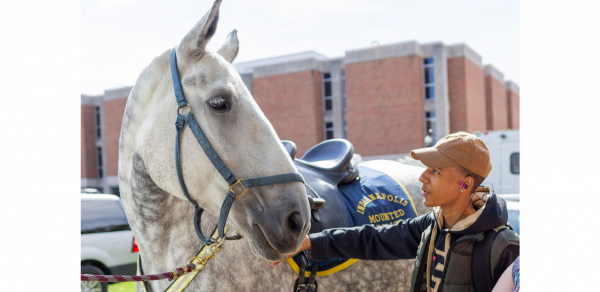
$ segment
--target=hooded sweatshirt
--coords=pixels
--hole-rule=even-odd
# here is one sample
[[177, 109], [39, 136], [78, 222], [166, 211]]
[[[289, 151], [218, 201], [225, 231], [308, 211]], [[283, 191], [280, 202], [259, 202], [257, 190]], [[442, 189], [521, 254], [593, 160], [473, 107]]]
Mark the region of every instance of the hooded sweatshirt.
[[[372, 225], [364, 225], [359, 227], [330, 229], [317, 233], [309, 235], [311, 242], [311, 259], [318, 261], [324, 261], [336, 258], [347, 258], [373, 260], [391, 260], [416, 258], [418, 249], [422, 245], [426, 249], [421, 259], [417, 259], [415, 266], [416, 272], [423, 274], [417, 275], [419, 287], [412, 287], [410, 291], [441, 291], [448, 256], [455, 242], [463, 236], [487, 231], [507, 223], [508, 215], [505, 201], [495, 195], [491, 189], [486, 187], [479, 187], [476, 192], [471, 203], [477, 212], [457, 222], [452, 229], [440, 229], [439, 226], [443, 226], [443, 218], [438, 208], [427, 214], [400, 222], [396, 224], [376, 227]], [[503, 251], [496, 273], [495, 282], [506, 268], [514, 261], [519, 254], [518, 246], [511, 245]], [[432, 236], [422, 239], [422, 233], [429, 228]]]

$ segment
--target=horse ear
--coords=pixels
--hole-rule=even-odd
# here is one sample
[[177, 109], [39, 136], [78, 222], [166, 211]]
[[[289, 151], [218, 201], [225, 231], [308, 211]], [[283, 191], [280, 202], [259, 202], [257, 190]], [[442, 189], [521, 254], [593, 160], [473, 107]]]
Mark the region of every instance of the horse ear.
[[207, 44], [216, 31], [219, 15], [219, 8], [222, 0], [216, 0], [213, 4], [211, 10], [207, 12], [185, 36], [180, 43], [177, 50], [178, 56], [190, 56], [198, 59], [203, 56]]
[[218, 53], [230, 63], [234, 60], [238, 53], [239, 47], [239, 42], [237, 36], [237, 30], [233, 30], [227, 37], [225, 41], [218, 50]]

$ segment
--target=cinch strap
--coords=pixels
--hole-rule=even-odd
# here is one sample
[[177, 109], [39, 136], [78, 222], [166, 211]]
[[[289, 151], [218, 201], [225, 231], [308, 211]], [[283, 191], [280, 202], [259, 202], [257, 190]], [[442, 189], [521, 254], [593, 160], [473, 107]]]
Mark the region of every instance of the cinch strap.
[[[184, 116], [179, 113], [179, 109], [188, 106], [182, 90], [181, 84], [177, 68], [176, 47], [173, 47], [171, 54], [171, 72], [176, 99], [178, 106], [177, 120], [175, 124], [177, 132], [175, 144], [175, 150], [176, 170], [179, 183], [184, 195], [195, 207], [193, 223], [198, 237], [206, 246], [217, 241], [214, 237], [207, 238], [203, 233], [201, 229], [201, 215], [204, 209], [199, 206], [190, 196], [185, 185], [182, 172], [180, 156], [180, 134], [186, 123], [207, 156], [217, 170], [227, 182], [230, 187], [226, 197], [222, 205], [217, 226], [219, 238], [224, 238], [225, 234], [224, 230], [230, 209], [235, 199], [241, 198], [250, 188], [278, 184], [293, 182], [304, 182], [302, 175], [298, 173], [290, 173], [258, 178], [244, 180], [242, 179], [238, 180], [227, 167], [212, 146], [193, 115], [191, 108], [189, 113]], [[238, 188], [242, 188], [243, 192], [237, 193], [233, 188], [239, 184]]]

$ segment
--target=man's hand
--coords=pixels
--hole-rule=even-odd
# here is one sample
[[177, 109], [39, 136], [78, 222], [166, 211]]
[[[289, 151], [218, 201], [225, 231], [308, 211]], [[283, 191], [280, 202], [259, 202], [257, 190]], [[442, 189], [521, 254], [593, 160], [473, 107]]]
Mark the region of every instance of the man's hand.
[[[302, 251], [309, 249], [311, 249], [311, 244], [310, 239], [307, 235], [303, 241], [299, 250], [295, 253], [288, 256], [288, 258], [290, 258], [296, 255]], [[271, 262], [270, 265], [272, 267], [280, 263], [281, 263], [281, 261], [279, 262]]]

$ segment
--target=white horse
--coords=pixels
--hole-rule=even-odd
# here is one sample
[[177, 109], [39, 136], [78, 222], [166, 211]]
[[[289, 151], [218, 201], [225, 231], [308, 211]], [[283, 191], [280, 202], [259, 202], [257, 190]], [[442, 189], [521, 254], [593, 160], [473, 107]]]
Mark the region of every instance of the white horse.
[[[119, 181], [124, 208], [140, 250], [144, 274], [165, 273], [188, 262], [202, 248], [192, 222], [194, 208], [183, 195], [177, 178], [175, 166], [175, 148], [176, 130], [174, 125], [178, 109], [171, 78], [169, 50], [152, 61], [139, 77], [128, 99], [123, 120], [119, 149]], [[218, 154], [230, 170], [239, 178], [252, 178], [298, 172], [271, 125], [254, 100], [231, 63], [237, 54], [239, 46], [236, 31], [231, 32], [226, 41], [216, 52], [206, 49], [206, 45], [216, 30], [221, 0], [217, 0], [211, 9], [181, 41], [177, 48], [177, 64], [183, 90], [195, 117]], [[294, 182], [254, 188], [233, 203], [227, 227], [242, 236], [241, 240], [225, 241], [223, 248], [189, 284], [185, 291], [291, 291], [298, 276], [286, 263], [270, 268], [269, 262], [282, 260], [298, 249], [310, 226], [310, 211], [304, 185]], [[190, 197], [206, 210], [202, 218], [202, 228], [209, 237], [218, 219], [219, 210], [227, 192], [228, 186], [196, 141], [187, 125], [180, 137], [182, 172]], [[360, 261], [333, 275], [318, 278], [319, 291], [348, 291], [352, 290], [397, 291], [408, 291], [414, 260], [396, 261]], [[412, 197], [419, 214], [424, 214], [419, 182], [420, 168], [388, 161], [364, 163], [371, 167], [386, 172], [404, 183]], [[149, 282], [150, 291], [164, 291], [170, 282], [164, 280]]]

